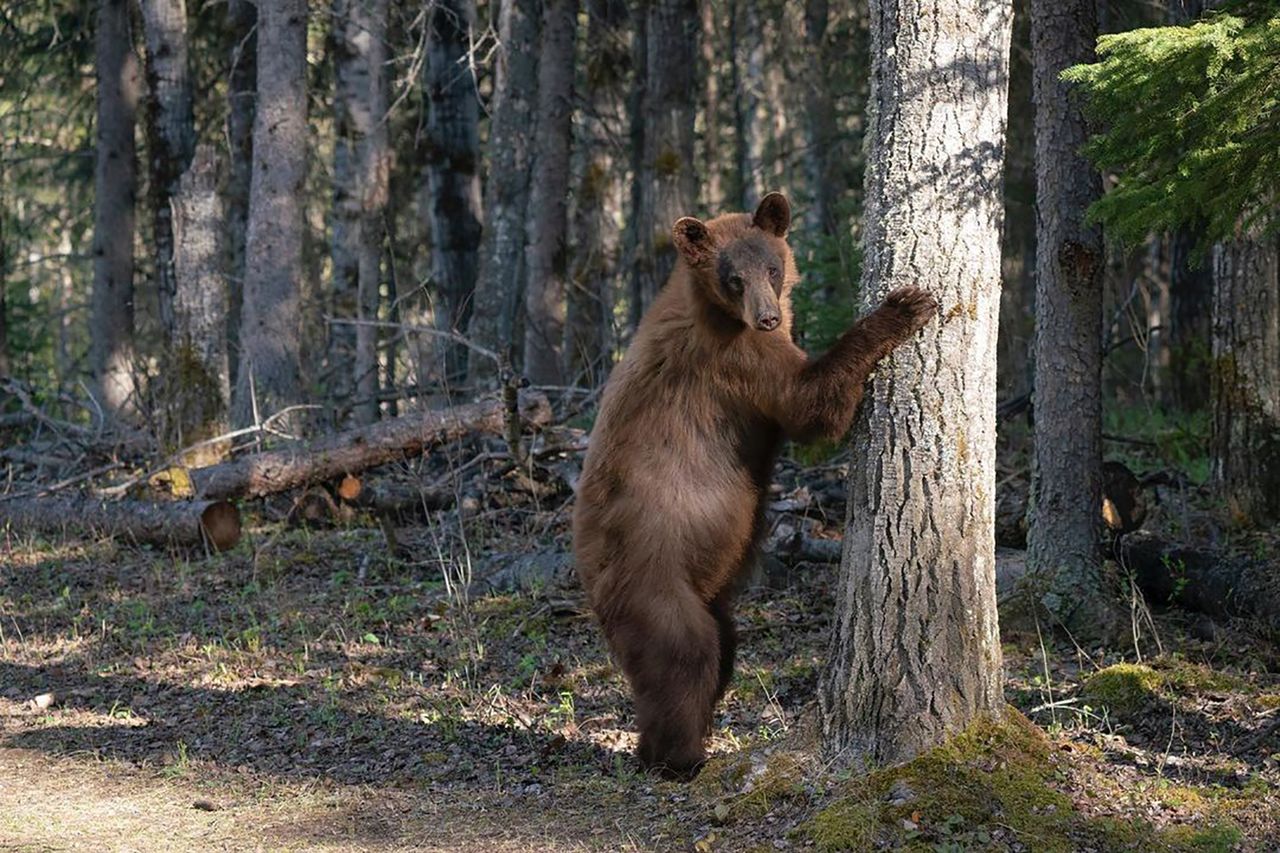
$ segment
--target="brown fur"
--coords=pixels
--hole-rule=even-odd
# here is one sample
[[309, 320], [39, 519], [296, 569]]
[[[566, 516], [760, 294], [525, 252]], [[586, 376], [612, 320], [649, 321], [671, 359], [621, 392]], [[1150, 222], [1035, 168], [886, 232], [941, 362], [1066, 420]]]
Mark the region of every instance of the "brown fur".
[[775, 455], [785, 435], [802, 440], [845, 434], [862, 397], [864, 382], [878, 360], [920, 328], [936, 311], [934, 299], [915, 287], [891, 293], [882, 306], [849, 329], [825, 355], [812, 361], [791, 341], [790, 291], [799, 276], [785, 237], [790, 218], [787, 200], [774, 192], [763, 201], [755, 214], [727, 214], [705, 223], [687, 217], [676, 224], [673, 237], [682, 256], [668, 282], [646, 314], [627, 353], [610, 378], [584, 464], [574, 516], [574, 541], [579, 574], [613, 653], [633, 688], [640, 732], [639, 757], [643, 765], [686, 777], [705, 760], [703, 741], [711, 726], [714, 707], [731, 677], [736, 640], [731, 619], [731, 591], [758, 538]]

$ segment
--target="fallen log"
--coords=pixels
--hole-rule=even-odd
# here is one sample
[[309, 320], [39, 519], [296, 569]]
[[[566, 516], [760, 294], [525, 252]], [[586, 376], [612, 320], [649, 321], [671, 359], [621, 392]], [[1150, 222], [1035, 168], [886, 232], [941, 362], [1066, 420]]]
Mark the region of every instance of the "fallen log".
[[117, 536], [140, 543], [194, 547], [202, 545], [216, 551], [224, 551], [234, 546], [241, 537], [240, 515], [236, 507], [225, 501], [194, 501], [150, 502], [130, 500], [107, 501], [91, 496], [55, 496], [16, 498], [0, 502], [0, 529], [7, 528], [16, 532], [33, 531], [61, 535], [71, 532]]
[[[262, 452], [228, 462], [188, 471], [192, 491], [197, 497], [209, 500], [260, 497], [318, 482], [332, 481], [378, 465], [419, 455], [431, 448], [474, 432], [502, 434], [508, 426], [503, 400], [492, 400], [412, 414], [333, 434], [305, 446]], [[542, 425], [550, 422], [550, 407], [545, 395], [523, 392], [520, 396], [520, 413], [522, 421]]]

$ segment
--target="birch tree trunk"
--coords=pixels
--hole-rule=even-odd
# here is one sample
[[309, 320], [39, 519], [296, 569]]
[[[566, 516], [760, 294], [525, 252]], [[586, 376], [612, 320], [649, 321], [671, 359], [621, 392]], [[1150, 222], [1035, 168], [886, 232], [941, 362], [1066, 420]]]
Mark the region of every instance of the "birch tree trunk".
[[[165, 374], [176, 375], [173, 400], [179, 447], [226, 433], [229, 422], [230, 386], [226, 329], [229, 292], [223, 266], [222, 236], [223, 232], [222, 212], [217, 195], [218, 162], [211, 146], [199, 146], [188, 169], [181, 178], [173, 202], [174, 267], [176, 288], [173, 307], [175, 320], [172, 357]], [[184, 464], [203, 465], [219, 461], [226, 447], [211, 446], [205, 454]]]
[[[541, 25], [541, 1], [500, 0], [499, 41], [495, 59], [495, 75], [488, 146], [489, 176], [484, 199], [485, 218], [469, 334], [475, 342], [510, 358], [513, 354], [517, 309], [523, 297], [525, 218], [528, 205], [529, 177], [532, 161], [531, 129], [534, 120], [537, 82], [537, 55]], [[473, 383], [489, 382], [496, 376], [496, 366], [487, 359], [469, 360], [469, 374]]]
[[307, 155], [306, 42], [307, 8], [304, 0], [278, 0], [258, 6], [257, 102], [253, 143], [253, 168], [246, 242], [246, 261], [241, 328], [241, 367], [238, 374], [234, 407], [236, 424], [249, 424], [299, 400], [301, 396], [300, 364], [303, 197]]
[[623, 169], [614, 156], [619, 140], [624, 139], [626, 78], [631, 63], [626, 28], [628, 17], [625, 0], [587, 0], [588, 29], [585, 48], [581, 51], [586, 65], [584, 103], [577, 134], [579, 173], [575, 192], [573, 272], [568, 296], [565, 352], [568, 381], [594, 387], [603, 382], [610, 367], [612, 340], [612, 313], [615, 302], [614, 283], [617, 271], [618, 239]]
[[[381, 279], [382, 219], [388, 200], [389, 151], [386, 118], [388, 105], [385, 73], [388, 0], [336, 0], [334, 5], [337, 136], [334, 158], [334, 208], [331, 252], [333, 263], [332, 311], [335, 317], [377, 320]], [[377, 330], [376, 326], [335, 324], [330, 330], [329, 357], [335, 400], [356, 400], [353, 411], [356, 423], [370, 423], [378, 418], [378, 387]]]
[[1275, 236], [1250, 236], [1216, 246], [1213, 253], [1212, 374], [1213, 431], [1211, 460], [1213, 480], [1233, 516], [1240, 522], [1259, 524], [1280, 520], [1280, 264]]
[[253, 129], [256, 101], [257, 33], [256, 26], [256, 6], [249, 0], [228, 0], [228, 26], [232, 34], [233, 44], [228, 82], [228, 111], [226, 129], [229, 151], [229, 164], [225, 195], [227, 238], [229, 302], [227, 329], [231, 379], [234, 387], [238, 374], [240, 327], [245, 267], [245, 252], [253, 155]]
[[97, 130], [95, 154], [94, 257], [90, 362], [100, 401], [106, 411], [115, 416], [127, 414], [134, 391], [132, 368], [134, 320], [134, 245], [136, 180], [135, 125], [140, 83], [126, 0], [99, 0], [95, 41], [97, 84]]
[[1074, 633], [1105, 629], [1106, 596], [1100, 578], [1102, 475], [1102, 313], [1104, 257], [1100, 228], [1084, 225], [1085, 209], [1102, 194], [1101, 177], [1080, 152], [1089, 134], [1080, 106], [1059, 76], [1067, 66], [1093, 61], [1098, 28], [1094, 0], [1031, 0], [1036, 175], [1037, 263], [1035, 361], [1035, 428], [1027, 564], [1038, 585], [1037, 596], [1052, 618]]
[[1002, 171], [1011, 8], [1009, 1], [873, 0], [870, 7], [872, 57], [863, 304], [869, 309], [894, 287], [911, 284], [930, 290], [941, 302], [941, 317], [882, 362], [855, 426], [851, 487], [832, 646], [819, 694], [824, 744], [833, 756], [860, 764], [905, 761], [1003, 703], [994, 573], [995, 355], [999, 296]]
[[527, 218], [526, 262], [528, 277], [525, 305], [524, 366], [526, 376], [535, 384], [563, 384], [562, 368], [567, 267], [567, 233], [571, 128], [573, 105], [574, 52], [577, 0], [545, 0], [539, 66], [537, 130], [530, 198], [531, 215]]
[[172, 339], [175, 331], [174, 297], [176, 282], [171, 201], [177, 194], [179, 181], [191, 162], [195, 145], [195, 137], [185, 0], [140, 0], [146, 46], [146, 67], [148, 90], [148, 118], [149, 194], [152, 208], [155, 273], [161, 328], [167, 339]]
[[[431, 271], [436, 288], [435, 321], [438, 328], [447, 331], [465, 331], [469, 325], [478, 269], [482, 219], [478, 132], [479, 101], [468, 57], [475, 17], [475, 0], [440, 0], [432, 5], [429, 24], [425, 86], [428, 100], [427, 137], [427, 183], [432, 240]], [[443, 378], [462, 380], [467, 372], [467, 349], [456, 344], [442, 343], [439, 349], [443, 354]]]
[[676, 219], [690, 214], [697, 202], [696, 169], [694, 143], [697, 53], [700, 22], [696, 0], [650, 0], [642, 5], [646, 19], [644, 40], [646, 69], [640, 115], [642, 136], [641, 157], [636, 184], [638, 190], [636, 243], [632, 269], [632, 319], [635, 326], [666, 280], [675, 264], [675, 249], [669, 234]]

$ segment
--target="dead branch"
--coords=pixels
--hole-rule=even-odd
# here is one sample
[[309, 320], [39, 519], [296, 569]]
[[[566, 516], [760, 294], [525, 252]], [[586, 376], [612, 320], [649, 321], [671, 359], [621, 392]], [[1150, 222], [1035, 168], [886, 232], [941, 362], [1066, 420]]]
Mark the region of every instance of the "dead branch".
[[226, 501], [183, 501], [155, 503], [129, 500], [105, 501], [93, 496], [50, 496], [14, 499], [0, 504], [0, 528], [8, 528], [16, 532], [39, 532], [57, 535], [102, 535], [117, 536], [139, 543], [195, 547], [203, 545], [217, 552], [234, 546], [241, 537], [240, 512]]

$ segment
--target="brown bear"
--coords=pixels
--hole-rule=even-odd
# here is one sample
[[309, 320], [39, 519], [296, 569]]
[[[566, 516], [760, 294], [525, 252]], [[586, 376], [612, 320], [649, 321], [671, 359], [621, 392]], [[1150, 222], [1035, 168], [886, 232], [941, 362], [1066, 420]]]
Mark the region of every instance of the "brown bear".
[[705, 760], [704, 739], [711, 729], [713, 710], [731, 677], [736, 641], [731, 615], [731, 593], [760, 535], [774, 458], [785, 435], [800, 440], [845, 434], [862, 396], [864, 383], [877, 362], [934, 316], [938, 305], [925, 291], [907, 287], [892, 292], [878, 309], [851, 327], [825, 355], [812, 361], [792, 342], [789, 294], [799, 276], [787, 238], [791, 208], [783, 194], [770, 193], [753, 214], [725, 214], [705, 223], [689, 216], [674, 223], [673, 238], [680, 257], [669, 280], [644, 317], [628, 351], [609, 379], [584, 463], [574, 514], [574, 548], [579, 575], [613, 654], [632, 686], [640, 734], [638, 755], [642, 764], [671, 776], [690, 778]]

